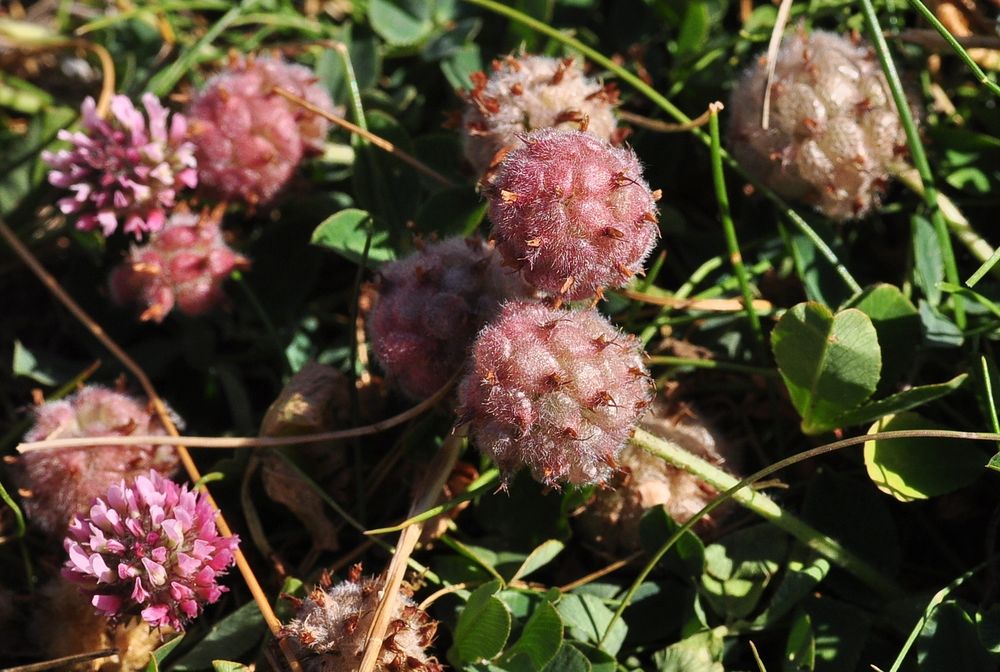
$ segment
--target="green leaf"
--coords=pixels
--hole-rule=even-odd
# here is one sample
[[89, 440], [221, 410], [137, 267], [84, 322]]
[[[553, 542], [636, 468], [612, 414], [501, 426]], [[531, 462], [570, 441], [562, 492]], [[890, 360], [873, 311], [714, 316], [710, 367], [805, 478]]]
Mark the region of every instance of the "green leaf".
[[[347, 208], [332, 215], [319, 224], [312, 234], [311, 243], [331, 249], [354, 263], [358, 264], [362, 262], [365, 246], [373, 223], [371, 215], [366, 211], [353, 208]], [[380, 263], [394, 259], [395, 255], [388, 243], [388, 234], [382, 230], [372, 230], [368, 256], [369, 262]]]
[[788, 562], [779, 585], [775, 591], [766, 610], [760, 614], [754, 623], [762, 628], [775, 623], [788, 613], [820, 583], [826, 576], [830, 569], [830, 562], [826, 558], [810, 552], [811, 558], [807, 561], [793, 559]]
[[204, 670], [212, 667], [213, 661], [225, 657], [237, 656], [249, 650], [259, 642], [266, 629], [265, 622], [256, 603], [251, 601], [241, 607], [214, 625], [205, 637], [172, 666], [172, 670], [179, 672]]
[[929, 346], [945, 348], [960, 347], [964, 341], [964, 336], [962, 332], [955, 324], [926, 301], [919, 301], [918, 306], [926, 342]]
[[435, 3], [424, 0], [369, 0], [368, 9], [368, 18], [373, 30], [392, 46], [411, 46], [427, 38], [434, 29], [431, 13]]
[[913, 279], [915, 283], [923, 292], [931, 306], [936, 307], [941, 303], [941, 292], [937, 284], [945, 279], [944, 263], [937, 234], [931, 222], [921, 215], [914, 215], [911, 219], [914, 259]]
[[680, 26], [676, 49], [678, 55], [682, 56], [686, 55], [703, 53], [703, 48], [708, 38], [711, 25], [707, 3], [703, 2], [688, 2], [686, 10]]
[[724, 672], [724, 667], [722, 663], [723, 643], [722, 628], [698, 633], [690, 636], [654, 654], [653, 658], [657, 672]]
[[[594, 595], [573, 593], [563, 597], [557, 606], [559, 613], [570, 630], [570, 634], [574, 639], [595, 644], [599, 644], [614, 615], [612, 610], [607, 607], [601, 599]], [[628, 629], [623, 620], [617, 619], [600, 648], [613, 655], [617, 654], [623, 643]]]
[[[925, 499], [947, 493], [968, 485], [983, 472], [984, 454], [969, 442], [922, 438], [909, 438], [886, 441], [867, 441], [864, 446], [864, 459], [869, 477], [881, 491], [903, 502]], [[883, 418], [870, 427], [868, 434], [887, 431], [926, 429], [942, 429], [940, 425], [931, 422], [916, 413], [901, 413]]]
[[454, 643], [449, 653], [449, 657], [453, 658], [456, 664], [469, 663], [492, 659], [502, 651], [511, 631], [511, 615], [505, 604], [495, 596], [501, 586], [501, 581], [495, 580], [482, 585], [471, 594], [459, 616], [454, 635]]
[[19, 340], [15, 340], [12, 363], [12, 373], [16, 376], [23, 376], [29, 378], [42, 385], [53, 386], [57, 384], [58, 380], [39, 363], [35, 355], [25, 347]]
[[817, 434], [837, 427], [837, 417], [863, 403], [876, 389], [881, 368], [881, 357], [877, 334], [871, 320], [860, 310], [848, 309], [833, 315], [827, 307], [817, 303], [802, 303], [785, 312], [772, 334], [772, 346], [777, 363], [793, 404], [802, 416], [802, 431], [808, 434]]
[[160, 666], [168, 656], [182, 641], [186, 635], [182, 633], [168, 641], [157, 648], [151, 654], [150, 659], [146, 667], [146, 672], [159, 672]]
[[249, 672], [250, 668], [241, 663], [225, 660], [212, 660], [212, 667], [215, 672]]
[[526, 623], [519, 639], [509, 650], [511, 656], [521, 653], [527, 655], [535, 670], [541, 670], [554, 658], [561, 647], [563, 640], [563, 624], [558, 612], [547, 600], [542, 600]]
[[432, 195], [420, 208], [416, 217], [416, 230], [428, 234], [434, 232], [443, 237], [454, 235], [473, 235], [485, 216], [487, 205], [472, 188], [463, 186], [442, 190]]
[[950, 393], [962, 385], [968, 374], [961, 374], [944, 383], [934, 384], [911, 388], [881, 400], [867, 404], [857, 409], [848, 412], [838, 418], [838, 423], [841, 427], [867, 423], [889, 414], [903, 412], [917, 407], [944, 396]]
[[772, 526], [760, 525], [738, 531], [705, 548], [705, 571], [701, 578], [703, 594], [707, 601], [718, 614], [740, 619], [745, 618], [754, 610], [768, 584], [777, 573], [784, 559], [787, 547], [787, 539], [781, 531]]
[[920, 317], [916, 308], [896, 286], [885, 284], [880, 284], [869, 288], [859, 295], [851, 299], [843, 308], [857, 308], [869, 316], [877, 333], [882, 359], [882, 366], [879, 390], [888, 392], [906, 370], [910, 368], [917, 349], [922, 339]]
[[544, 669], [544, 672], [592, 672], [592, 666], [586, 656], [575, 647], [569, 644], [564, 642], [559, 649], [555, 656]]
[[921, 672], [953, 672], [959, 670], [963, 672], [995, 672], [996, 666], [979, 638], [975, 625], [969, 615], [954, 600], [943, 603], [931, 612], [917, 640], [917, 657]]
[[794, 623], [790, 631], [786, 645], [786, 650], [782, 668], [783, 672], [811, 672], [815, 669], [816, 647], [816, 641], [808, 614], [803, 613]]
[[[689, 530], [682, 535], [662, 560], [663, 564], [672, 572], [682, 577], [699, 577], [703, 570], [705, 559], [705, 546], [697, 535]], [[671, 518], [665, 506], [660, 505], [649, 508], [644, 512], [640, 521], [640, 538], [644, 549], [650, 552], [658, 550], [681, 526]]]
[[565, 547], [564, 543], [555, 539], [551, 539], [544, 542], [533, 550], [524, 561], [510, 580], [511, 582], [521, 579], [539, 569], [552, 561]]

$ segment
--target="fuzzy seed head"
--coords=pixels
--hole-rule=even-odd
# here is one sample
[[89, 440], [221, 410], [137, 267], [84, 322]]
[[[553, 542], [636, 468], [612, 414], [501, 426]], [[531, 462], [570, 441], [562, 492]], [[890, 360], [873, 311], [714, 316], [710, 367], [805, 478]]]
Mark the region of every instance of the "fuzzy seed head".
[[[180, 464], [175, 448], [167, 446], [98, 446], [48, 449], [31, 451], [19, 456], [12, 469], [16, 486], [31, 493], [23, 501], [29, 519], [48, 534], [63, 535], [70, 520], [77, 513], [88, 511], [94, 499], [106, 492], [108, 487], [124, 478], [129, 479], [153, 469], [166, 476], [172, 475]], [[165, 429], [145, 401], [96, 385], [89, 385], [63, 399], [46, 403], [34, 409], [35, 423], [23, 438], [27, 442], [52, 438], [107, 437], [135, 435], [166, 435]]]
[[[629, 443], [621, 452], [619, 471], [612, 480], [610, 488], [599, 490], [578, 519], [578, 529], [591, 545], [611, 555], [640, 549], [640, 520], [647, 509], [662, 505], [676, 522], [684, 524], [718, 494], [716, 490], [696, 477]], [[681, 447], [691, 453], [723, 468], [732, 468], [733, 449], [707, 424], [704, 418], [685, 407], [683, 414], [668, 414], [658, 403], [639, 422], [642, 428]], [[725, 506], [700, 520], [694, 529], [699, 533], [709, 532], [728, 511]]]
[[863, 217], [878, 206], [894, 165], [905, 159], [907, 152], [906, 136], [885, 78], [870, 46], [830, 32], [816, 31], [810, 34], [799, 31], [778, 51], [771, 93], [769, 129], [760, 127], [767, 71], [766, 56], [762, 56], [740, 79], [731, 96], [729, 138], [733, 153], [746, 169], [784, 197], [804, 200], [832, 219], [840, 221]]
[[227, 589], [217, 582], [233, 563], [239, 538], [219, 536], [215, 522], [215, 511], [204, 493], [192, 491], [165, 478], [154, 470], [129, 482], [124, 480], [109, 487], [105, 496], [97, 498], [87, 515], [77, 515], [70, 524], [64, 547], [68, 555], [62, 574], [66, 578], [79, 584], [97, 612], [116, 622], [124, 617], [137, 614], [152, 627], [166, 626], [181, 631], [185, 623], [199, 615], [204, 605], [215, 603]]
[[[379, 603], [383, 582], [377, 579], [355, 575], [348, 580], [327, 588], [317, 587], [302, 603], [295, 618], [284, 626], [282, 633], [293, 645], [301, 657], [300, 661], [307, 672], [352, 672], [359, 669], [364, 652], [365, 640]], [[374, 671], [379, 672], [442, 672], [444, 668], [427, 650], [433, 642], [438, 624], [412, 600], [408, 590], [403, 588], [395, 602], [389, 626]]]
[[516, 273], [501, 267], [500, 258], [493, 248], [477, 238], [465, 239], [457, 237], [426, 245], [405, 259], [386, 264], [379, 269], [378, 298], [367, 319], [368, 330], [374, 353], [391, 379], [405, 393], [415, 399], [427, 398], [439, 389], [464, 365], [468, 349], [480, 328], [497, 314], [503, 300], [527, 296], [530, 291]]
[[164, 228], [151, 236], [146, 245], [133, 245], [125, 261], [114, 270], [109, 278], [113, 301], [120, 304], [138, 302], [145, 308], [140, 317], [144, 321], [161, 322], [174, 307], [189, 315], [199, 315], [207, 312], [224, 302], [223, 284], [234, 270], [247, 267], [249, 263], [247, 259], [230, 248], [224, 240], [218, 219], [185, 212], [177, 212], [171, 216]]
[[136, 108], [128, 97], [119, 94], [112, 98], [109, 119], [98, 117], [94, 98], [87, 97], [82, 105], [81, 131], [60, 130], [57, 138], [71, 144], [69, 149], [42, 152], [42, 158], [52, 167], [47, 178], [52, 185], [72, 191], [74, 195], [58, 200], [60, 212], [77, 215], [77, 228], [88, 231], [98, 229], [107, 237], [120, 228], [140, 239], [146, 233], [158, 231], [165, 223], [166, 213], [175, 205], [179, 191], [196, 186], [198, 181], [194, 145], [186, 139], [188, 127], [184, 115], [169, 113], [153, 93], [145, 93], [142, 98], [145, 114]]
[[471, 422], [471, 430], [479, 449], [489, 455], [508, 478], [525, 465], [536, 479], [549, 486], [564, 482], [580, 485], [603, 483], [612, 475], [620, 450], [650, 400], [652, 388], [636, 338], [619, 331], [595, 310], [573, 311], [553, 309], [537, 304], [507, 302], [498, 318], [481, 331], [472, 350], [473, 366], [458, 390], [462, 417]]
[[630, 148], [615, 148], [606, 141], [578, 131], [544, 129], [527, 135], [525, 145], [505, 156], [488, 188], [489, 212], [497, 247], [507, 264], [521, 270], [526, 280], [538, 289], [571, 300], [588, 298], [606, 287], [621, 287], [643, 269], [643, 264], [658, 239], [655, 199], [644, 179], [637, 157]]
[[467, 107], [462, 120], [464, 151], [466, 157], [480, 175], [487, 173], [500, 152], [515, 149], [523, 144], [520, 137], [533, 130], [551, 127], [585, 130], [599, 139], [612, 140], [616, 130], [616, 121], [613, 111], [618, 101], [618, 91], [612, 86], [606, 87], [585, 75], [573, 59], [560, 59], [530, 55], [517, 58], [511, 56], [495, 62], [493, 71], [488, 78], [482, 71], [473, 76], [474, 87], [466, 96]]
[[199, 161], [199, 173], [202, 183], [223, 198], [242, 200], [252, 205], [270, 203], [288, 182], [304, 155], [320, 153], [330, 122], [273, 92], [273, 87], [282, 87], [326, 111], [339, 114], [326, 91], [318, 84], [315, 73], [307, 67], [271, 58], [240, 58], [225, 71], [213, 77], [191, 103], [188, 114]]

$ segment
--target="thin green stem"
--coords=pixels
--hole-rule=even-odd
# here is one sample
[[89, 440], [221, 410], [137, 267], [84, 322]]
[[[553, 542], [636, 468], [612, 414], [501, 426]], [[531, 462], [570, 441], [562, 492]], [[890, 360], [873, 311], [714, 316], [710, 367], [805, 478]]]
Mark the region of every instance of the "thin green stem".
[[966, 281], [965, 285], [971, 288], [975, 286], [988, 272], [997, 267], [997, 263], [1000, 262], [1000, 248], [998, 248]]
[[394, 526], [367, 530], [365, 534], [371, 536], [398, 532], [414, 524], [426, 521], [447, 512], [465, 502], [473, 499], [481, 494], [499, 479], [499, 469], [493, 468], [483, 473], [469, 485], [465, 491], [448, 501], [428, 509]]
[[[629, 587], [613, 617], [607, 625], [602, 641], [607, 637], [616, 621], [620, 618], [631, 602], [636, 592], [664, 556], [686, 532], [690, 531], [701, 519], [732, 498], [739, 492], [759, 481], [783, 469], [798, 463], [846, 448], [872, 441], [883, 441], [918, 438], [938, 438], [981, 441], [1000, 441], [1000, 433], [988, 433], [925, 429], [892, 431], [851, 437], [810, 449], [783, 459], [739, 481], [717, 496], [681, 526], [677, 530], [651, 557], [644, 568]], [[718, 470], [716, 466], [706, 463], [707, 467]], [[645, 449], [644, 445], [639, 442], [638, 447]], [[656, 442], [662, 441], [649, 435]], [[725, 477], [733, 478], [724, 472]]]
[[711, 158], [713, 179], [720, 217], [724, 231], [730, 260], [738, 281], [749, 321], [754, 335], [758, 359], [762, 363], [766, 361], [766, 354], [764, 336], [760, 320], [753, 305], [753, 296], [731, 214], [722, 163], [718, 113], [723, 106], [720, 104], [712, 104], [709, 109], [709, 125], [711, 141]]
[[1000, 95], [1000, 86], [991, 80], [988, 76], [928, 7], [919, 0], [907, 0], [910, 6], [918, 12], [938, 33], [973, 73], [978, 81], [996, 95]]
[[[872, 0], [861, 0], [861, 6], [871, 39], [887, 81], [906, 135], [909, 148], [914, 164], [922, 182], [924, 199], [936, 231], [945, 267], [945, 274], [948, 281], [956, 284], [960, 283], [955, 255], [952, 247], [947, 224], [942, 214], [932, 172], [900, 78], [887, 46]], [[967, 322], [962, 297], [955, 296], [953, 302], [956, 324], [963, 330]]]
[[[901, 589], [876, 569], [847, 549], [836, 540], [820, 532], [801, 519], [780, 507], [776, 502], [760, 492], [749, 489], [741, 489], [732, 496], [738, 503], [772, 523], [809, 547], [825, 556], [883, 595], [899, 595]], [[643, 430], [637, 430], [631, 441], [636, 446], [694, 475], [719, 491], [727, 491], [738, 483], [738, 479], [702, 458], [695, 455], [673, 442], [653, 435]]]
[[[535, 19], [513, 8], [492, 0], [464, 0], [469, 3], [513, 20], [547, 36], [581, 53], [594, 62], [609, 70], [649, 99], [679, 123], [688, 124], [692, 120], [665, 97], [636, 75], [599, 52], [560, 30]], [[818, 235], [807, 222], [773, 191], [748, 174], [724, 149], [719, 152], [723, 161], [750, 183], [762, 194], [776, 204], [784, 216], [814, 244], [817, 250], [834, 268], [837, 274], [853, 293], [858, 293], [863, 289], [839, 260], [833, 251]], [[695, 127], [690, 132], [707, 146], [711, 145], [710, 136], [700, 129]]]

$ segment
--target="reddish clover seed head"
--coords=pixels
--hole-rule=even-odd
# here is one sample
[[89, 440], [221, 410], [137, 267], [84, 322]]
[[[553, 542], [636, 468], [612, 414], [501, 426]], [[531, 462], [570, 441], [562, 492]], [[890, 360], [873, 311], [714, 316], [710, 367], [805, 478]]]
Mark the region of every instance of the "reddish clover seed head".
[[187, 139], [187, 120], [180, 114], [170, 114], [151, 92], [142, 96], [145, 115], [124, 95], [115, 95], [111, 101], [109, 119], [98, 117], [94, 99], [88, 96], [82, 104], [81, 131], [59, 130], [58, 139], [71, 143], [71, 148], [42, 152], [42, 158], [52, 167], [47, 178], [52, 185], [73, 191], [73, 196], [60, 199], [58, 205], [61, 213], [77, 215], [77, 228], [84, 230], [100, 229], [104, 236], [109, 236], [121, 226], [124, 232], [140, 238], [161, 228], [180, 191], [196, 186], [198, 179], [194, 147]]
[[507, 264], [522, 271], [526, 281], [541, 290], [568, 300], [585, 299], [599, 293], [606, 287], [620, 287], [641, 270], [658, 237], [655, 197], [644, 180], [638, 159], [630, 148], [615, 148], [606, 141], [578, 131], [543, 129], [526, 136], [524, 145], [506, 156], [487, 187], [490, 217], [497, 248]]
[[522, 137], [530, 131], [551, 127], [583, 130], [599, 138], [610, 141], [616, 138], [616, 121], [613, 111], [618, 101], [618, 93], [614, 85], [605, 86], [586, 76], [572, 58], [560, 59], [541, 56], [524, 55], [520, 57], [509, 56], [494, 62], [492, 73], [488, 76], [482, 72], [472, 73], [473, 89], [465, 95], [467, 106], [462, 121], [464, 154], [479, 175], [487, 173], [499, 155], [522, 145]]
[[[282, 633], [297, 651], [306, 672], [352, 672], [359, 669], [365, 649], [365, 641], [380, 600], [383, 584], [379, 579], [360, 576], [360, 566], [356, 565], [347, 581], [331, 586], [327, 576], [324, 586], [319, 586], [300, 604], [295, 618], [283, 627]], [[375, 672], [442, 672], [444, 668], [427, 650], [433, 642], [438, 624], [412, 600], [412, 593], [404, 586], [394, 604], [388, 630], [374, 668]]]
[[191, 135], [196, 147], [202, 184], [224, 198], [242, 200], [252, 205], [266, 204], [272, 201], [286, 185], [304, 156], [320, 152], [330, 124], [328, 120], [273, 92], [274, 87], [284, 88], [327, 112], [339, 114], [328, 94], [318, 83], [315, 73], [305, 66], [288, 63], [278, 58], [248, 58], [235, 59], [228, 69], [212, 77], [191, 103], [188, 112], [191, 123]]
[[161, 322], [174, 307], [189, 315], [205, 314], [226, 300], [222, 285], [233, 271], [249, 266], [248, 260], [230, 248], [225, 242], [218, 218], [186, 212], [177, 212], [171, 216], [164, 228], [151, 236], [145, 245], [133, 245], [125, 261], [112, 272], [109, 283], [113, 300], [120, 304], [138, 302], [145, 307], [139, 319]]
[[239, 538], [219, 536], [215, 522], [215, 511], [204, 493], [198, 493], [165, 478], [154, 470], [129, 482], [124, 480], [108, 488], [105, 496], [96, 499], [88, 515], [77, 515], [71, 523], [64, 544], [68, 557], [62, 572], [64, 577], [79, 584], [83, 592], [89, 596], [96, 611], [115, 622], [127, 616], [137, 614], [152, 627], [166, 626], [182, 631], [185, 623], [199, 615], [204, 605], [215, 603], [227, 589], [217, 581], [233, 564]]
[[515, 272], [502, 268], [499, 256], [492, 247], [478, 238], [453, 237], [440, 242], [421, 245], [417, 251], [403, 259], [385, 264], [379, 270], [377, 299], [367, 318], [367, 325], [373, 351], [390, 378], [408, 395], [416, 399], [427, 398], [437, 391], [463, 366], [470, 346], [480, 328], [497, 314], [503, 300], [527, 296], [530, 290]]
[[[30, 520], [50, 535], [63, 535], [72, 516], [88, 510], [93, 500], [122, 479], [131, 479], [152, 469], [166, 476], [175, 473], [179, 462], [175, 449], [168, 446], [103, 446], [99, 444], [82, 448], [56, 448], [30, 451], [18, 457], [12, 470], [16, 485], [31, 494], [24, 499], [25, 512]], [[24, 437], [25, 443], [52, 438], [113, 437], [133, 435], [166, 435], [166, 431], [146, 402], [97, 385], [89, 385], [63, 399], [42, 404], [34, 410], [35, 423]]]
[[554, 309], [538, 304], [513, 302], [505, 304], [499, 317], [480, 332], [472, 351], [473, 366], [458, 389], [462, 418], [471, 422], [471, 432], [480, 450], [492, 457], [507, 479], [525, 465], [536, 479], [549, 486], [564, 482], [579, 485], [604, 483], [613, 473], [619, 452], [650, 400], [652, 388], [637, 339], [616, 329], [595, 310], [573, 311]]
[[733, 153], [746, 169], [782, 196], [808, 202], [830, 218], [839, 221], [860, 218], [877, 208], [895, 166], [907, 156], [906, 136], [886, 80], [869, 44], [828, 32], [816, 31], [809, 34], [799, 30], [777, 53], [771, 93], [768, 130], [762, 129], [761, 122], [767, 70], [766, 56], [762, 56], [743, 74], [731, 96], [729, 138]]

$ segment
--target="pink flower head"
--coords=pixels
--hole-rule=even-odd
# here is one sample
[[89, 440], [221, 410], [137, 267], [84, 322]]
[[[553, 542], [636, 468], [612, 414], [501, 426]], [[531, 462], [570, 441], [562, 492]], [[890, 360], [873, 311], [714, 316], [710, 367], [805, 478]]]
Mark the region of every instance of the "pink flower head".
[[[50, 449], [32, 451], [18, 457], [12, 468], [12, 474], [18, 487], [31, 493], [23, 500], [28, 519], [50, 534], [63, 535], [70, 519], [78, 513], [88, 510], [94, 498], [104, 493], [110, 485], [124, 478], [129, 479], [153, 469], [168, 476], [176, 471], [178, 459], [175, 449], [168, 446], [98, 446]], [[25, 442], [53, 438], [96, 437], [112, 437], [132, 435], [166, 435], [164, 428], [145, 402], [101, 386], [89, 385], [61, 400], [48, 402], [35, 409], [35, 424], [24, 437]]]
[[111, 235], [121, 224], [124, 231], [139, 238], [162, 227], [168, 210], [173, 207], [181, 190], [196, 186], [198, 180], [193, 144], [186, 140], [187, 124], [184, 115], [170, 114], [153, 93], [147, 93], [141, 98], [147, 115], [137, 109], [128, 97], [118, 94], [111, 99], [111, 118], [105, 120], [98, 116], [94, 99], [89, 97], [82, 104], [82, 131], [61, 130], [57, 137], [73, 146], [56, 152], [44, 151], [42, 157], [52, 168], [48, 177], [50, 184], [73, 191], [73, 195], [59, 200], [58, 205], [63, 214], [78, 214], [77, 227], [82, 230], [100, 229], [105, 236]]
[[223, 239], [218, 219], [179, 212], [172, 215], [162, 230], [152, 235], [146, 245], [133, 245], [125, 262], [114, 270], [110, 279], [112, 296], [117, 303], [140, 302], [146, 307], [140, 319], [160, 322], [176, 306], [181, 312], [191, 315], [204, 314], [226, 299], [221, 285], [234, 270], [248, 266], [248, 260], [230, 248]]
[[458, 391], [462, 417], [471, 423], [471, 432], [480, 450], [492, 457], [507, 479], [525, 465], [536, 479], [548, 486], [564, 482], [580, 485], [604, 483], [613, 473], [618, 454], [651, 399], [652, 388], [637, 338], [619, 331], [595, 310], [569, 311], [523, 302], [507, 302], [498, 317], [481, 331], [472, 349], [472, 364]]
[[225, 198], [236, 198], [253, 205], [271, 202], [289, 181], [304, 155], [320, 153], [330, 125], [329, 121], [273, 92], [274, 87], [285, 88], [327, 112], [342, 114], [343, 110], [336, 110], [328, 93], [318, 83], [315, 73], [307, 67], [272, 58], [242, 58], [235, 61], [228, 69], [213, 77], [192, 102], [188, 112], [199, 163], [199, 173], [203, 184]]
[[114, 620], [137, 613], [153, 627], [168, 626], [177, 630], [200, 613], [204, 605], [216, 602], [227, 589], [217, 582], [233, 563], [239, 537], [221, 537], [215, 525], [215, 511], [205, 496], [150, 471], [131, 482], [122, 481], [108, 489], [105, 497], [96, 499], [87, 516], [77, 515], [71, 523], [63, 546], [69, 555], [63, 569], [63, 576], [81, 585], [97, 612]]
[[526, 281], [541, 290], [571, 301], [599, 295], [604, 287], [620, 287], [643, 269], [644, 261], [656, 243], [658, 232], [655, 197], [642, 177], [642, 169], [632, 149], [614, 147], [607, 141], [583, 132], [546, 128], [524, 136], [524, 145], [506, 155], [486, 187], [496, 247], [507, 263], [522, 271]]

